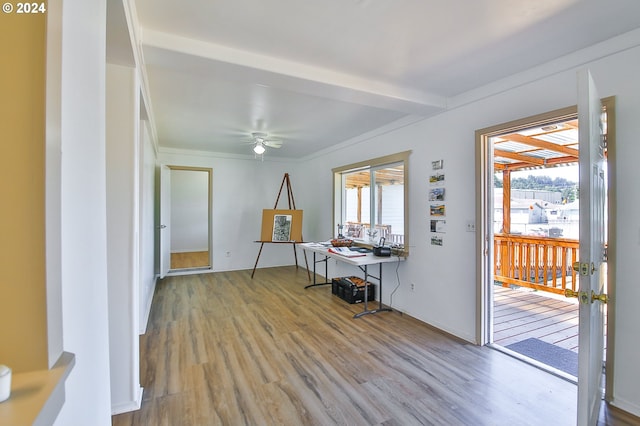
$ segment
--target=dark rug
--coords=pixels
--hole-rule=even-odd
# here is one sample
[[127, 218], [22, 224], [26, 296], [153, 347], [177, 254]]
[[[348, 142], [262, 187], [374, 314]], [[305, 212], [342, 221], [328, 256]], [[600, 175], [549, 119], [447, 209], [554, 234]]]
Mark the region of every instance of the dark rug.
[[535, 338], [530, 338], [507, 346], [505, 347], [535, 360], [577, 377], [578, 371], [578, 354], [572, 351], [548, 343]]

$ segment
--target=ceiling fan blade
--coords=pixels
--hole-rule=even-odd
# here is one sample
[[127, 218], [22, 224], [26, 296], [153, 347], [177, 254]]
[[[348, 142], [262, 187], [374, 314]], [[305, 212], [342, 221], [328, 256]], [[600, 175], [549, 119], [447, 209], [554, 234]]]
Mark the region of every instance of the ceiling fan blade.
[[255, 139], [259, 138], [260, 139], [267, 139], [267, 133], [261, 132], [252, 132], [251, 135], [252, 138]]
[[263, 142], [265, 146], [273, 148], [278, 148], [282, 147], [283, 144], [282, 141], [278, 140], [267, 140]]

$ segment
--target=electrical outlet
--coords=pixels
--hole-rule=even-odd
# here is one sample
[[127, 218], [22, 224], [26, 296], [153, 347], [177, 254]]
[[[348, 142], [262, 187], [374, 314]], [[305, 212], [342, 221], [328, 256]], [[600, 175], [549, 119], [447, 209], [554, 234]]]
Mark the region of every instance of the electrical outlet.
[[475, 222], [472, 220], [468, 220], [466, 223], [466, 231], [469, 232], [474, 232], [476, 231], [475, 226]]
[[228, 250], [225, 254], [226, 257], [231, 257], [231, 252], [229, 251]]
[[413, 283], [411, 283], [410, 286], [411, 291], [415, 291], [415, 284]]

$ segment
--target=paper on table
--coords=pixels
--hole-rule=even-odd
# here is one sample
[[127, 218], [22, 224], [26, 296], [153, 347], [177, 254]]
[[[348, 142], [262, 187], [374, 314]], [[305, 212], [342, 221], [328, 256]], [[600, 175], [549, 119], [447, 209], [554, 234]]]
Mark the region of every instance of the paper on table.
[[362, 253], [357, 251], [353, 251], [346, 247], [333, 247], [328, 249], [328, 251], [334, 253], [345, 256], [346, 257], [357, 257], [366, 256], [366, 253]]
[[329, 243], [325, 243], [312, 242], [304, 244], [306, 245], [306, 246], [314, 248], [324, 248], [331, 247], [331, 244]]

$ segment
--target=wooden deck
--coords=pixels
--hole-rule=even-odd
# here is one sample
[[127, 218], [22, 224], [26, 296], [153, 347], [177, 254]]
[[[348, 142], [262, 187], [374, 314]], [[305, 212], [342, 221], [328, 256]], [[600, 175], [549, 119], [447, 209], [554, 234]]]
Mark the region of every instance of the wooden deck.
[[505, 346], [530, 338], [536, 338], [563, 348], [578, 352], [578, 306], [577, 299], [568, 299], [563, 297], [529, 289], [512, 289], [494, 285], [494, 343]]

